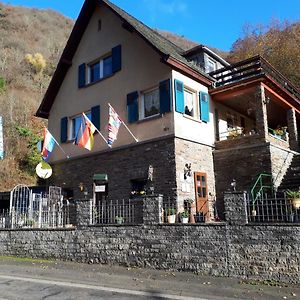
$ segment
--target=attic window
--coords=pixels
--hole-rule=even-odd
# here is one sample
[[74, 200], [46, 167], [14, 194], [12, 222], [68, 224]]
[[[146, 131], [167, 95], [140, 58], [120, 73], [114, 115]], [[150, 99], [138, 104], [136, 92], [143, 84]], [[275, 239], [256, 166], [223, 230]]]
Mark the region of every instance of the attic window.
[[98, 31], [101, 31], [102, 27], [102, 22], [100, 18], [98, 21]]

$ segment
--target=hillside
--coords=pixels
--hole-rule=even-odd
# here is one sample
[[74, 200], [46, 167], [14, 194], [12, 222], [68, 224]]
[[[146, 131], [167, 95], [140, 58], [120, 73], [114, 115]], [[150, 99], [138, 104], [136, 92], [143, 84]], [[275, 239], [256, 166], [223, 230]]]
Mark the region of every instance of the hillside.
[[73, 21], [51, 10], [39, 10], [0, 4], [0, 114], [4, 119], [4, 131], [6, 158], [0, 162], [0, 190], [8, 190], [18, 183], [35, 184], [36, 178], [30, 174], [31, 164], [35, 163], [30, 152], [34, 152], [35, 148], [32, 143], [36, 138], [36, 134], [42, 134], [43, 121], [33, 116], [49, 83], [59, 57], [73, 25]]
[[[41, 101], [55, 69], [56, 65], [73, 25], [73, 21], [52, 10], [41, 10], [0, 4], [0, 114], [4, 119], [4, 130], [6, 158], [0, 162], [0, 191], [9, 190], [19, 183], [24, 183], [30, 185], [36, 184], [36, 178], [34, 174], [34, 167], [40, 159], [36, 149], [36, 143], [42, 134], [42, 129], [46, 122], [33, 116]], [[232, 46], [232, 50], [228, 53], [208, 47], [230, 62], [235, 62], [259, 54], [263, 56], [300, 88], [300, 23], [291, 24], [274, 22], [265, 28], [259, 27], [248, 28], [245, 32], [244, 36], [236, 41]], [[162, 35], [185, 50], [190, 49], [198, 44], [176, 34], [160, 30], [156, 30]]]
[[280, 23], [279, 21], [273, 20], [268, 26], [247, 26], [244, 30], [244, 36], [236, 41], [233, 45], [230, 53], [227, 58], [229, 62], [235, 62], [249, 58], [255, 55], [259, 54], [266, 59], [276, 68], [299, 88], [300, 88], [300, 22], [291, 23], [287, 22]]

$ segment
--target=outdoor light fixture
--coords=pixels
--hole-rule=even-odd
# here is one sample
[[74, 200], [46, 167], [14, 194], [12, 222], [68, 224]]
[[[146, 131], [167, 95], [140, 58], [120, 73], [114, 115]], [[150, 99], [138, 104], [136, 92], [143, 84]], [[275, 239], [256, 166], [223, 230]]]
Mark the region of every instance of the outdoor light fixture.
[[231, 183], [232, 190], [235, 191], [236, 191], [236, 181], [234, 178]]
[[270, 103], [270, 97], [266, 96], [268, 97], [265, 97], [265, 99], [263, 101], [264, 104], [266, 105]]
[[84, 186], [82, 182], [80, 182], [78, 188], [79, 186], [80, 192], [82, 192], [84, 191]]
[[190, 164], [186, 163], [184, 169], [184, 178], [186, 181], [187, 177], [191, 177], [192, 175], [191, 166], [191, 162]]

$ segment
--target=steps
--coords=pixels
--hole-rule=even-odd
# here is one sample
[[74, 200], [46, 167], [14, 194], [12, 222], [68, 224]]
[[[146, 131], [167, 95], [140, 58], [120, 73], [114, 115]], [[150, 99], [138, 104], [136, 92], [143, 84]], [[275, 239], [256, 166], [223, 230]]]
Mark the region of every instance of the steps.
[[286, 174], [283, 179], [281, 184], [278, 189], [279, 190], [283, 191], [288, 190], [298, 190], [300, 186], [300, 155], [296, 155], [293, 159], [289, 168]]

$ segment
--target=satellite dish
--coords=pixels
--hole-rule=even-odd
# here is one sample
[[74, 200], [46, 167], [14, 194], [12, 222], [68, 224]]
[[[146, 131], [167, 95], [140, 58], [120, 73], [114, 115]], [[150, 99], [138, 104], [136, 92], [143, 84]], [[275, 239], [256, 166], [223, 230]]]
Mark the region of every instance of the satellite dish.
[[36, 173], [38, 176], [39, 177], [43, 179], [47, 179], [51, 177], [52, 173], [52, 169], [50, 165], [47, 163], [43, 161], [36, 166]]

